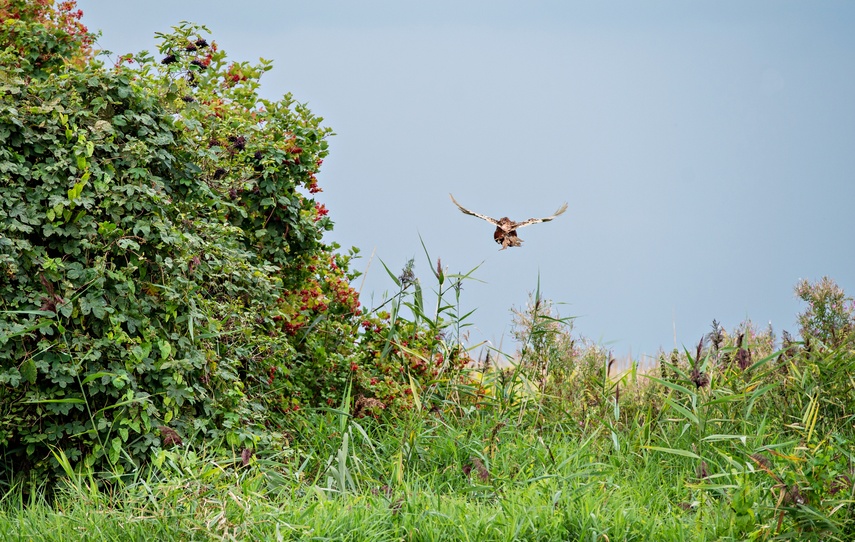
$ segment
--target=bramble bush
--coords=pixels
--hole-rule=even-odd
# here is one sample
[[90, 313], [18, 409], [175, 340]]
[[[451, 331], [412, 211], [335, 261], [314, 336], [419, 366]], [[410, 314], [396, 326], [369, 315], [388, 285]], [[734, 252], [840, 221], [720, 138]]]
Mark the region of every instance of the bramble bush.
[[87, 58], [91, 35], [75, 26], [78, 49], [49, 46], [41, 53], [27, 53], [35, 43], [25, 37], [42, 33], [66, 44], [69, 34], [46, 11], [28, 12], [20, 7], [13, 31], [4, 33], [2, 129], [6, 143], [0, 155], [3, 184], [0, 292], [4, 317], [0, 325], [0, 440], [6, 451], [5, 478], [59, 469], [52, 451], [62, 450], [72, 463], [119, 473], [135, 469], [155, 450], [193, 435], [235, 447], [258, 448], [277, 440], [282, 414], [308, 406], [338, 404], [348, 385], [375, 416], [379, 409], [410, 409], [417, 401], [412, 392], [444, 370], [468, 359], [438, 339], [439, 325], [382, 314], [361, 315], [357, 294], [351, 287], [350, 258], [322, 242], [322, 234], [333, 227], [325, 207], [314, 199], [329, 129], [289, 95], [276, 102], [258, 98], [259, 77], [271, 64], [230, 63], [202, 27], [186, 24], [161, 37], [159, 61], [147, 53], [120, 56], [112, 67]]
[[[321, 190], [316, 177], [327, 151], [328, 127], [289, 94], [276, 102], [258, 97], [259, 78], [272, 65], [229, 61], [203, 27], [184, 23], [160, 38], [158, 59], [147, 53], [119, 56], [112, 65], [90, 57], [93, 36], [80, 24], [73, 4], [12, 2], [5, 5], [0, 72], [0, 192], [0, 445], [4, 450], [1, 478], [8, 483], [32, 473], [36, 480], [60, 472], [55, 453], [62, 451], [75, 466], [115, 475], [135, 470], [159, 449], [193, 437], [239, 449], [260, 449], [280, 441], [281, 414], [304, 407], [338, 402], [350, 380], [363, 396], [408, 405], [405, 390], [432, 373], [416, 368], [386, 373], [368, 352], [391, 343], [377, 334], [392, 327], [372, 314], [363, 318], [348, 265], [355, 252], [343, 254], [321, 237], [333, 227], [326, 208], [314, 198]], [[374, 322], [370, 330], [360, 323], [366, 318]]]
[[[293, 348], [272, 321], [283, 286], [294, 283], [304, 259], [328, 250], [319, 240], [330, 222], [320, 219], [316, 202], [295, 193], [295, 186], [313, 184], [312, 172], [326, 149], [318, 120], [286, 99], [253, 119], [256, 98], [250, 89], [237, 94], [213, 73], [221, 66], [196, 65], [187, 50], [181, 68], [155, 62], [150, 56], [126, 57], [113, 69], [92, 61], [79, 69], [45, 61], [35, 68], [26, 56], [18, 56], [14, 41], [3, 53], [2, 155], [2, 279], [0, 283], [4, 313], [0, 351], [0, 402], [4, 411], [0, 428], [7, 474], [49, 469], [52, 449], [63, 449], [71, 461], [120, 472], [135, 468], [150, 448], [162, 444], [157, 426], [170, 426], [180, 434], [225, 437], [231, 445], [251, 446], [259, 438], [252, 422], [266, 405], [248, 400], [247, 385], [263, 363], [285, 356]], [[214, 144], [209, 133], [225, 131], [215, 112], [196, 104], [208, 95], [221, 95], [230, 109], [219, 111], [235, 138], [252, 138], [252, 147], [295, 159], [297, 143], [310, 166], [260, 166], [252, 151], [232, 142]], [[200, 96], [193, 100], [174, 99], [179, 77], [188, 85], [183, 97]], [[18, 21], [49, 34], [49, 26]], [[219, 167], [229, 168], [229, 176], [215, 173]], [[185, 81], [199, 74], [195, 88]], [[275, 205], [265, 200], [281, 193]]]

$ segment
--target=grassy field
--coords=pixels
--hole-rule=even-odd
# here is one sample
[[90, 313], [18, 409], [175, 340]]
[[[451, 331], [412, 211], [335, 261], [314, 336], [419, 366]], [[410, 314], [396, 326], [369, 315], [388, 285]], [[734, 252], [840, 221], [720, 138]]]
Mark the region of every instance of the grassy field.
[[50, 504], [40, 497], [28, 502], [7, 498], [1, 523], [4, 540], [206, 540], [210, 539], [269, 540], [712, 540], [735, 532], [736, 517], [723, 490], [698, 489], [694, 465], [690, 459], [661, 452], [644, 452], [604, 430], [584, 431], [575, 420], [529, 425], [530, 420], [497, 418], [477, 412], [450, 421], [431, 416], [386, 427], [349, 420], [342, 434], [336, 414], [316, 414], [305, 419], [315, 425], [310, 448], [301, 455], [293, 450], [268, 459], [256, 458], [245, 468], [239, 460], [223, 463], [186, 449], [169, 453], [155, 476], [123, 483], [114, 492], [100, 491], [82, 478], [68, 484]]
[[58, 485], [18, 481], [0, 498], [0, 540], [479, 540], [701, 541], [710, 540], [855, 540], [855, 465], [852, 445], [855, 434], [855, 335], [850, 324], [822, 328], [805, 319], [805, 342], [795, 342], [786, 333], [779, 347], [771, 330], [757, 331], [748, 321], [729, 334], [715, 322], [693, 351], [662, 353], [654, 370], [614, 372], [616, 363], [607, 350], [572, 336], [572, 320], [560, 318], [536, 292], [528, 309], [516, 315], [515, 334], [521, 345], [512, 364], [457, 368], [421, 385], [410, 378], [411, 408], [392, 411], [365, 408], [367, 397], [352, 397], [350, 385], [339, 405], [292, 411], [270, 428], [285, 436], [278, 448], [235, 449], [188, 435], [157, 450], [146, 464], [131, 473], [94, 472], [55, 449], [52, 460], [67, 474]]
[[779, 350], [740, 369], [738, 348], [724, 349], [663, 364], [658, 375], [627, 374], [618, 382], [603, 377], [608, 366], [594, 354], [577, 361], [569, 375], [556, 366], [539, 383], [524, 366], [457, 376], [453, 389], [419, 390], [421, 410], [382, 420], [353, 417], [349, 398], [340, 407], [307, 411], [293, 416], [287, 430], [290, 446], [279, 450], [257, 450], [253, 457], [227, 456], [187, 444], [162, 451], [143, 472], [97, 484], [91, 473], [72, 472], [63, 486], [51, 492], [35, 487], [16, 487], [2, 499], [0, 540], [806, 540], [851, 540], [855, 518], [851, 469], [851, 350], [827, 350], [821, 355], [803, 350], [785, 362]]

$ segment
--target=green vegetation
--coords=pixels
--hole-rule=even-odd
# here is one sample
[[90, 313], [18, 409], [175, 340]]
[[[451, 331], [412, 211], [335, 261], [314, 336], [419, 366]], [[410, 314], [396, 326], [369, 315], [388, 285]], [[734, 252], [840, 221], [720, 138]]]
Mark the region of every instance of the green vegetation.
[[315, 194], [329, 129], [290, 96], [273, 102], [258, 98], [259, 77], [271, 65], [230, 62], [202, 27], [183, 23], [161, 38], [159, 58], [141, 52], [106, 66], [89, 52], [93, 37], [80, 23], [73, 4], [46, 1], [1, 3], [0, 192], [0, 540], [851, 540], [855, 535], [854, 434], [855, 304], [831, 279], [797, 284], [796, 293], [805, 303], [799, 339], [758, 330], [748, 321], [729, 334], [716, 322], [693, 351], [662, 353], [656, 372], [614, 374], [610, 352], [573, 334], [573, 326], [536, 290], [514, 321], [520, 350], [510, 357], [494, 350], [482, 364], [471, 360], [464, 338], [469, 316], [458, 311], [461, 286], [474, 272], [451, 274], [425, 250], [434, 286], [430, 292], [415, 274], [413, 260], [398, 274], [386, 269], [398, 291], [377, 308], [364, 313], [351, 286], [350, 257], [321, 239], [333, 225]]

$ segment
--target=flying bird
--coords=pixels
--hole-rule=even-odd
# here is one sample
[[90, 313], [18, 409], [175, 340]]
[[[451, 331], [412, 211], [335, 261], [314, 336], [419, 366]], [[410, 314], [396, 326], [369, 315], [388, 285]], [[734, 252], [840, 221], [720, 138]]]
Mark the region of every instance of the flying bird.
[[486, 221], [496, 226], [494, 234], [494, 240], [501, 245], [503, 250], [509, 247], [520, 247], [523, 241], [517, 235], [516, 229], [533, 224], [550, 221], [565, 212], [567, 208], [567, 203], [565, 203], [551, 216], [544, 218], [533, 218], [520, 222], [516, 222], [506, 217], [499, 219], [495, 219], [469, 210], [460, 205], [453, 197], [453, 195], [449, 194], [453, 203], [465, 214], [477, 217]]

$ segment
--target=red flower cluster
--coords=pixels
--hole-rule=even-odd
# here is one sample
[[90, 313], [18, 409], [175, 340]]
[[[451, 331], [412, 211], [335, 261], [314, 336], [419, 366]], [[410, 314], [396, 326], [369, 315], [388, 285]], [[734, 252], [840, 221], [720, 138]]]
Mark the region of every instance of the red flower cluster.
[[319, 220], [324, 216], [328, 215], [328, 208], [327, 210], [324, 204], [316, 203], [315, 207], [317, 215], [316, 216], [314, 220], [317, 222]]
[[317, 179], [314, 173], [310, 173], [309, 176], [311, 181], [309, 185], [308, 184], [308, 189], [311, 194], [315, 194], [324, 191], [317, 185]]
[[247, 75], [243, 72], [242, 68], [236, 63], [229, 64], [229, 66], [225, 75], [225, 79], [227, 84], [236, 84], [240, 82], [244, 81], [248, 79]]
[[282, 327], [288, 332], [292, 334], [315, 319], [319, 314], [334, 315], [359, 315], [361, 311], [357, 293], [350, 285], [343, 271], [336, 265], [334, 257], [330, 256], [326, 264], [320, 259], [324, 256], [314, 256], [295, 273], [305, 272], [309, 275], [302, 283], [304, 287], [298, 290], [288, 291], [278, 300], [282, 312], [289, 316], [273, 318], [277, 321], [287, 320]]

